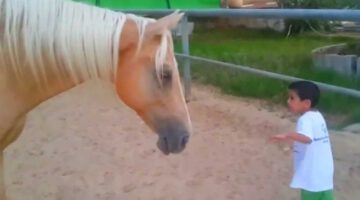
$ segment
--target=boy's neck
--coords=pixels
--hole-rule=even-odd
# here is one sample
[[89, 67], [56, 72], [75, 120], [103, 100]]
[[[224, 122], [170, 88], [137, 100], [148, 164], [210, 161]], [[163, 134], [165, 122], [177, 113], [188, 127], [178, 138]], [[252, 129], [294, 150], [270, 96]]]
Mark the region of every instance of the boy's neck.
[[313, 111], [315, 112], [318, 111], [316, 108], [308, 108], [310, 109], [305, 109], [304, 111], [300, 113], [302, 115], [306, 113], [306, 112]]

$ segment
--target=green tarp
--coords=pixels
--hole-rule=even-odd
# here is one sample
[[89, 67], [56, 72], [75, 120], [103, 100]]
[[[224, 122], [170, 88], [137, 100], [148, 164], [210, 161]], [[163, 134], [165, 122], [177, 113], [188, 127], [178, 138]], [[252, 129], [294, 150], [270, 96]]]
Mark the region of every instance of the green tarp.
[[169, 9], [167, 8], [176, 9], [180, 9], [203, 8], [220, 8], [220, 0], [73, 0], [76, 1], [83, 2], [99, 6], [100, 7], [104, 7], [112, 9]]

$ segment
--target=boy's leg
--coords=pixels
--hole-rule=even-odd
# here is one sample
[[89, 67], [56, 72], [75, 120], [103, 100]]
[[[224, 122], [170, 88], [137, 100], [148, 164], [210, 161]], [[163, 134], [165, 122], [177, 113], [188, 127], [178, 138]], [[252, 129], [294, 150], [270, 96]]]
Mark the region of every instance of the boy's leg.
[[329, 191], [324, 191], [323, 194], [324, 194], [321, 200], [334, 200], [333, 191], [334, 190], [327, 190]]
[[320, 192], [312, 192], [304, 190], [301, 190], [301, 200], [334, 200], [333, 195], [333, 190], [331, 190]]
[[320, 200], [321, 195], [320, 192], [312, 192], [305, 190], [301, 190], [301, 200]]

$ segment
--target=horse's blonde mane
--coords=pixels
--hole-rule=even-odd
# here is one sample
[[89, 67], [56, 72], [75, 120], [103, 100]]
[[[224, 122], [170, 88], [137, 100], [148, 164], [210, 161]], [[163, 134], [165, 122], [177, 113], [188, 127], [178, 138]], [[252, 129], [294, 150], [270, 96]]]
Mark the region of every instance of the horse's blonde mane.
[[[70, 74], [72, 80], [77, 83], [87, 79], [103, 77], [113, 80], [115, 75], [119, 57], [120, 38], [126, 18], [131, 18], [136, 22], [140, 37], [140, 45], [143, 39], [146, 25], [155, 20], [131, 15], [127, 15], [122, 13], [109, 10], [67, 0], [0, 0], [0, 71], [11, 71], [20, 81], [24, 75], [33, 79], [39, 87], [47, 84], [49, 78], [55, 78], [47, 76], [47, 71], [60, 77], [66, 73]], [[169, 31], [164, 31], [161, 44], [156, 55], [156, 67], [158, 72], [160, 72], [165, 59], [169, 41], [168, 35]]]

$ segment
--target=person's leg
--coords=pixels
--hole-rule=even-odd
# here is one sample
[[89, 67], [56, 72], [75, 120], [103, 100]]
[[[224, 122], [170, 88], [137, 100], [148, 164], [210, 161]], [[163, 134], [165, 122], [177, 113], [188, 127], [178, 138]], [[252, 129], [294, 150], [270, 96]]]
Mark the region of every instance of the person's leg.
[[323, 194], [322, 198], [319, 200], [334, 200], [333, 190], [330, 190], [322, 192]]
[[333, 190], [331, 190], [320, 192], [312, 192], [304, 190], [301, 190], [301, 200], [334, 200], [333, 195]]
[[321, 193], [317, 192], [313, 192], [305, 190], [301, 190], [301, 200], [320, 200], [321, 197]]

